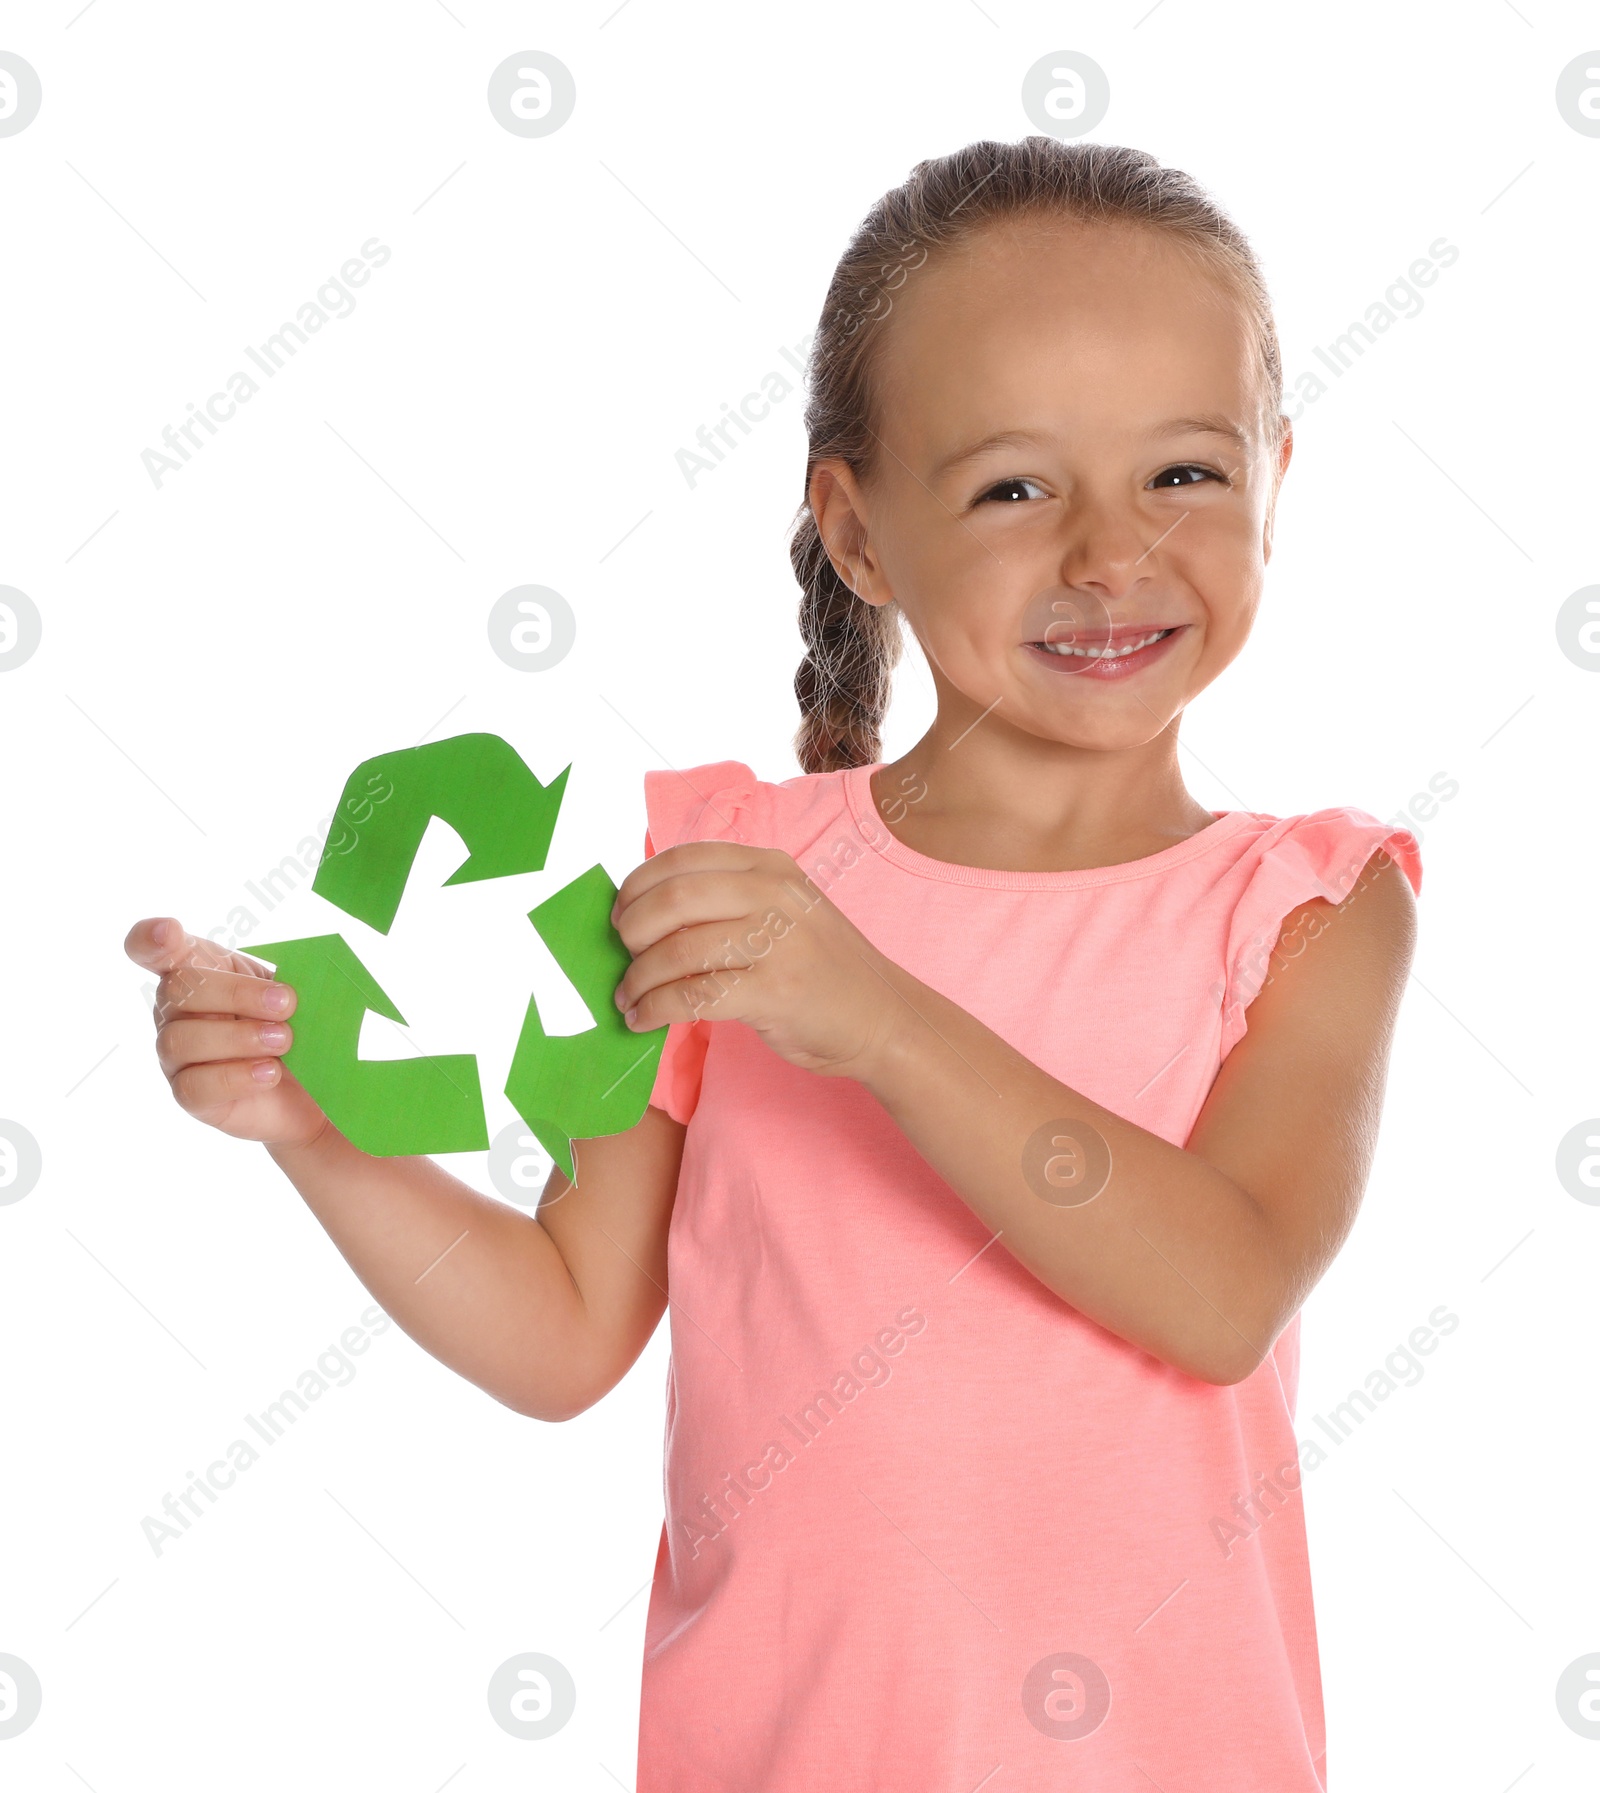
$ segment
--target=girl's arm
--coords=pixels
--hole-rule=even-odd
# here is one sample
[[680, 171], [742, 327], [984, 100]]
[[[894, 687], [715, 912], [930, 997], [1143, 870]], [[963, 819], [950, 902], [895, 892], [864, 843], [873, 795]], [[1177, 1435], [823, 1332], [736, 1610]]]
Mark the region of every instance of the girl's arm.
[[136, 922], [124, 944], [130, 958], [159, 974], [155, 1010], [157, 1060], [184, 1111], [231, 1136], [261, 1142], [295, 1185], [363, 1284], [414, 1341], [504, 1404], [531, 1417], [559, 1421], [586, 1409], [620, 1380], [650, 1337], [666, 1303], [666, 1245], [685, 1128], [655, 1107], [627, 1132], [573, 1143], [580, 1188], [553, 1169], [536, 1216], [484, 1196], [424, 1156], [376, 1157], [363, 1152], [339, 1132], [281, 1060], [292, 1046], [296, 993], [256, 961], [187, 933], [175, 917]]
[[[1100, 1106], [1042, 1071], [957, 1005], [900, 972], [901, 1022], [851, 1073], [878, 1099], [917, 1149], [1020, 1261], [1070, 1305], [1152, 1354], [1210, 1383], [1234, 1383], [1255, 1370], [1332, 1261], [1355, 1220], [1375, 1148], [1391, 1038], [1415, 937], [1414, 895], [1402, 871], [1380, 852], [1374, 873], [1338, 905], [1316, 899], [1285, 919], [1271, 978], [1249, 1008], [1249, 1029], [1225, 1059], [1184, 1148]], [[1039, 1191], [1041, 1148], [1034, 1144], [1031, 1181], [1020, 1167], [1034, 1129], [1063, 1121], [1062, 1144], [1082, 1162], [1071, 1124], [1087, 1122], [1109, 1147], [1110, 1175], [1100, 1193], [1080, 1205], [1062, 1205]]]
[[647, 1343], [666, 1305], [666, 1236], [675, 1194], [684, 1128], [653, 1106], [632, 1130], [573, 1143], [578, 1186], [553, 1167], [535, 1216], [480, 1193], [425, 1156], [374, 1157], [361, 1151], [330, 1125], [312, 1144], [267, 1146], [362, 1283], [400, 1327], [430, 1354], [518, 1413], [550, 1422], [569, 1419], [595, 1403], [621, 1379]]
[[[1314, 900], [1285, 919], [1279, 945], [1294, 942], [1250, 1007], [1249, 1029], [1224, 1062], [1185, 1148], [1176, 1146], [1052, 1078], [970, 1014], [880, 954], [781, 851], [695, 842], [656, 855], [624, 880], [613, 916], [635, 959], [617, 994], [636, 1029], [689, 1019], [743, 1019], [790, 1063], [859, 1081], [1007, 1250], [1064, 1301], [1123, 1338], [1200, 1380], [1227, 1385], [1253, 1372], [1332, 1260], [1353, 1222], [1373, 1156], [1391, 1037], [1415, 941], [1414, 895], [1400, 868], [1383, 852], [1340, 905]], [[1091, 1128], [1109, 1148], [1110, 1174], [1097, 1195], [1071, 1206], [1037, 1172], [1040, 1134], [1056, 1122], [1068, 1152], [1073, 1129]]]

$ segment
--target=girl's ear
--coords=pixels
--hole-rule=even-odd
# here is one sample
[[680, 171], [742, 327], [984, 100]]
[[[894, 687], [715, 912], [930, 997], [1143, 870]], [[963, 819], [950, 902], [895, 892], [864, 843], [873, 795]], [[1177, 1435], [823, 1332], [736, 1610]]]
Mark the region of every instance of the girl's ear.
[[1292, 423], [1285, 416], [1282, 420], [1283, 430], [1273, 475], [1273, 485], [1268, 500], [1263, 535], [1263, 562], [1269, 562], [1271, 557], [1276, 503], [1283, 478], [1287, 470], [1292, 455], [1293, 443]]
[[819, 461], [812, 470], [807, 496], [823, 546], [839, 579], [868, 604], [881, 605], [893, 599], [868, 539], [865, 495], [853, 470], [845, 460], [835, 458]]

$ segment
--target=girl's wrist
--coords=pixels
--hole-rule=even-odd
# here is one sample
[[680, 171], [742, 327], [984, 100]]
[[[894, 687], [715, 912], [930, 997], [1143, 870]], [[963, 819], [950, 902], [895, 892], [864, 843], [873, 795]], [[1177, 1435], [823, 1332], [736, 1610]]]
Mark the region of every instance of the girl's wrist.
[[270, 1155], [287, 1171], [291, 1163], [309, 1163], [328, 1156], [336, 1140], [342, 1139], [328, 1117], [324, 1116], [321, 1125], [313, 1136], [303, 1141], [290, 1141], [276, 1140], [263, 1142]]
[[915, 1044], [911, 1036], [915, 1030], [927, 1031], [918, 1018], [932, 992], [892, 962], [875, 953], [863, 970], [864, 980], [881, 998], [869, 1018], [867, 1043], [840, 1071], [882, 1100], [901, 1084], [915, 1061]]

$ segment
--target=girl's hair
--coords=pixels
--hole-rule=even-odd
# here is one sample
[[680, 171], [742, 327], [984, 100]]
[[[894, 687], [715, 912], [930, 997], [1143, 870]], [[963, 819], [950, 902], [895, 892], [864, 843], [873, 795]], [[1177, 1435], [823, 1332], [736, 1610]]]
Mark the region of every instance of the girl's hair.
[[[808, 491], [813, 469], [821, 459], [842, 458], [862, 480], [873, 466], [873, 377], [882, 331], [863, 327], [889, 314], [895, 290], [927, 254], [965, 243], [994, 220], [1026, 216], [1145, 226], [1168, 236], [1231, 289], [1249, 321], [1257, 360], [1263, 429], [1269, 436], [1281, 427], [1281, 360], [1266, 283], [1248, 240], [1190, 175], [1134, 148], [1032, 135], [1014, 143], [985, 140], [916, 165], [906, 183], [882, 196], [862, 222], [835, 268], [807, 366]], [[892, 673], [903, 643], [898, 605], [865, 603], [835, 573], [807, 498], [802, 500], [791, 530], [789, 555], [802, 591], [798, 622], [807, 651], [794, 679], [802, 720], [793, 742], [803, 772], [824, 772], [876, 762]]]

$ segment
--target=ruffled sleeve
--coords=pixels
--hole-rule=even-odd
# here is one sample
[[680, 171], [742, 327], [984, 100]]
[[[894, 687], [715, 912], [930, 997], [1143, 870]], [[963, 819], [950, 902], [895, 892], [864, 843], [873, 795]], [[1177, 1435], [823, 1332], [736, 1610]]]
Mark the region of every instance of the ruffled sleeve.
[[[670, 847], [701, 839], [765, 844], [757, 840], [760, 801], [759, 782], [750, 768], [741, 762], [724, 761], [684, 770], [652, 771], [644, 775], [647, 822], [644, 851], [647, 858]], [[701, 1020], [670, 1024], [649, 1103], [686, 1125], [697, 1106], [711, 1023]]]
[[1422, 875], [1419, 841], [1410, 830], [1377, 821], [1369, 813], [1351, 806], [1325, 809], [1275, 822], [1265, 837], [1254, 870], [1234, 912], [1229, 931], [1223, 1001], [1221, 1052], [1224, 1057], [1247, 1031], [1246, 1010], [1268, 979], [1285, 917], [1313, 898], [1339, 903], [1356, 887], [1374, 853], [1381, 848], [1402, 868], [1414, 892], [1420, 894]]

